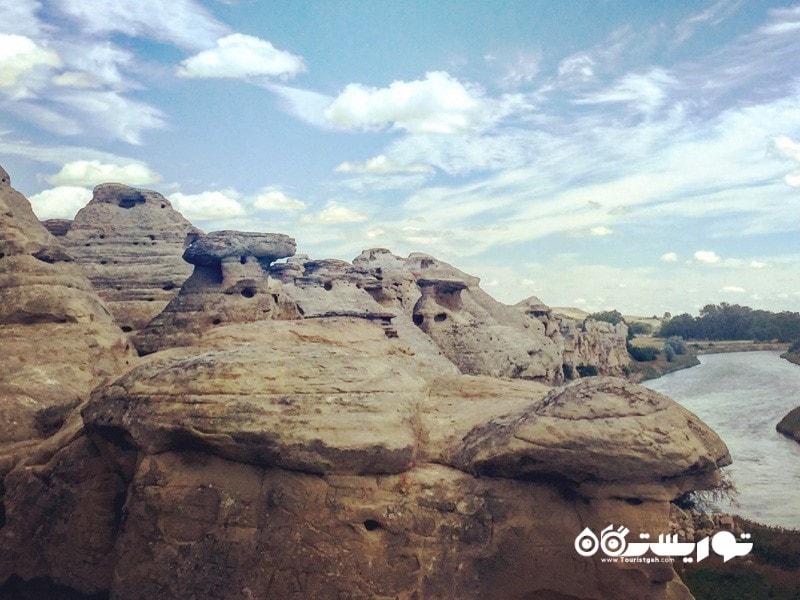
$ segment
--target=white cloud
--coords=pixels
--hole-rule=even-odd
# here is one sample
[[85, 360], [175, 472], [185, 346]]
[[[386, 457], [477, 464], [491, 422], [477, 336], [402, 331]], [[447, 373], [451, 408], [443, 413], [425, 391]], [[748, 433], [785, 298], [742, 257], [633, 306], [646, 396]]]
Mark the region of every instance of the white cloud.
[[245, 78], [259, 76], [277, 76], [288, 78], [306, 70], [302, 57], [277, 49], [268, 41], [252, 36], [236, 33], [217, 40], [216, 47], [201, 52], [184, 60], [177, 71], [179, 76], [189, 78]]
[[101, 86], [96, 79], [90, 74], [85, 72], [71, 71], [66, 71], [52, 78], [52, 83], [57, 86], [63, 87], [82, 88], [97, 88]]
[[367, 174], [424, 173], [430, 173], [434, 170], [430, 165], [418, 163], [410, 164], [398, 164], [394, 162], [385, 155], [382, 154], [360, 163], [344, 161], [335, 168], [336, 172], [344, 173]]
[[[791, 160], [800, 165], [800, 143], [796, 142], [787, 136], [781, 135], [774, 139], [772, 145], [772, 152], [779, 157]], [[800, 187], [800, 168], [799, 168], [785, 175], [784, 180], [789, 187]]]
[[794, 188], [800, 187], [800, 170], [787, 174], [784, 178], [784, 182], [791, 187], [796, 187]]
[[625, 75], [606, 90], [593, 93], [574, 101], [577, 104], [628, 103], [644, 113], [649, 113], [658, 108], [664, 103], [668, 89], [674, 86], [677, 82], [675, 78], [664, 70], [659, 68], [655, 68], [644, 74], [633, 73]]
[[137, 0], [133, 2], [121, 2], [117, 0], [53, 0], [57, 8], [80, 24], [85, 32], [92, 34], [106, 34], [118, 32], [131, 37], [146, 36], [159, 41], [173, 43], [186, 48], [201, 49], [210, 47], [215, 40], [229, 33], [228, 27], [215, 19], [211, 13], [195, 0]]
[[58, 42], [58, 46], [68, 70], [52, 79], [54, 84], [64, 87], [90, 88], [108, 86], [117, 90], [126, 89], [134, 85], [128, 81], [123, 71], [135, 69], [138, 61], [133, 53], [117, 46], [108, 41], [95, 41], [83, 39]]
[[694, 253], [694, 260], [701, 263], [706, 264], [716, 264], [720, 263], [722, 259], [714, 252], [710, 251], [701, 250]]
[[79, 160], [64, 164], [59, 173], [45, 178], [49, 183], [59, 186], [92, 186], [102, 183], [112, 182], [130, 185], [147, 185], [160, 181], [160, 176], [145, 165], [138, 163], [132, 163], [123, 165], [103, 163], [98, 160]]
[[367, 215], [335, 202], [329, 202], [323, 210], [314, 215], [306, 215], [300, 218], [302, 223], [334, 224], [357, 223], [367, 221]]
[[92, 191], [84, 187], [72, 186], [60, 186], [45, 190], [29, 198], [33, 209], [38, 218], [42, 220], [54, 218], [61, 218], [72, 219], [78, 211], [84, 207], [92, 198]]
[[795, 160], [800, 162], [800, 143], [796, 142], [786, 135], [777, 136], [773, 141], [773, 146], [774, 150], [779, 156]]
[[159, 109], [144, 103], [126, 98], [112, 91], [102, 91], [87, 90], [79, 92], [66, 92], [54, 97], [55, 101], [75, 109], [91, 117], [93, 125], [108, 133], [115, 138], [133, 144], [142, 144], [141, 138], [142, 132], [148, 129], [159, 129], [165, 126], [164, 115]]
[[755, 269], [760, 269], [764, 268], [768, 266], [768, 263], [761, 261], [757, 261], [755, 260], [750, 262], [750, 266]]
[[253, 207], [261, 210], [281, 212], [293, 212], [305, 210], [308, 206], [305, 202], [288, 196], [280, 190], [274, 189], [266, 189], [259, 194], [253, 202]]
[[660, 259], [660, 260], [664, 262], [673, 263], [678, 261], [678, 257], [677, 253], [673, 252], [670, 252], [663, 254]]
[[746, 291], [745, 289], [739, 286], [725, 285], [722, 289], [723, 292], [734, 293], [745, 293]]
[[184, 194], [179, 192], [171, 194], [168, 198], [176, 209], [184, 215], [189, 220], [195, 219], [199, 220], [222, 219], [244, 215], [244, 209], [235, 197], [235, 192], [229, 191], [222, 192], [218, 191], [206, 191], [196, 194]]
[[42, 6], [38, 0], [14, 0], [11, 2], [6, 2], [3, 7], [3, 17], [0, 21], [0, 33], [13, 33], [36, 38], [40, 36], [42, 31], [42, 25], [36, 14]]
[[391, 124], [393, 128], [420, 133], [435, 133], [450, 134], [478, 129], [486, 122], [488, 108], [483, 96], [483, 92], [474, 86], [463, 84], [445, 72], [428, 72], [424, 80], [396, 81], [384, 88], [367, 87], [357, 83], [349, 84], [325, 111], [325, 117], [331, 123], [344, 128], [375, 128]]
[[14, 94], [21, 97], [29, 95], [22, 84], [25, 77], [38, 67], [54, 68], [61, 66], [62, 62], [57, 53], [41, 46], [29, 38], [21, 35], [7, 34], [0, 34], [0, 87], [10, 91], [15, 88]]
[[591, 236], [608, 236], [613, 234], [613, 230], [605, 226], [595, 226], [590, 229], [589, 232]]
[[560, 77], [572, 79], [587, 80], [594, 78], [594, 71], [596, 64], [595, 60], [589, 55], [585, 53], [579, 53], [568, 57], [560, 62], [558, 68], [558, 73]]

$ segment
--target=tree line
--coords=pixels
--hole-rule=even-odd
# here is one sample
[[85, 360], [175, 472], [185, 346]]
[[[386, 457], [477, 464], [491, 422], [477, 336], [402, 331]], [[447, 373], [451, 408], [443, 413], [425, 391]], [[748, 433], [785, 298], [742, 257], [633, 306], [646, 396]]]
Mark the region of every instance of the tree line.
[[787, 343], [800, 341], [800, 313], [787, 311], [777, 313], [724, 302], [718, 305], [714, 304], [705, 305], [696, 318], [686, 312], [663, 321], [658, 335], [664, 338], [677, 336], [687, 339], [728, 341], [737, 340], [775, 341]]

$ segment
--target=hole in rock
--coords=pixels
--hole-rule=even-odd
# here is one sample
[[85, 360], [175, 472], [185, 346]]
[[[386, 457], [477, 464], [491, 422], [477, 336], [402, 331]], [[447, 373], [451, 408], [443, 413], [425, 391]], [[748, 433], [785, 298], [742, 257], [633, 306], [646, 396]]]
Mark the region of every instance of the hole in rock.
[[167, 283], [162, 286], [162, 290], [166, 291], [170, 291], [174, 289], [176, 287], [174, 283], [170, 282], [168, 283]]
[[333, 287], [331, 282], [326, 282], [323, 287], [326, 291], [330, 291], [332, 288]]
[[5, 253], [1, 252], [0, 253], [0, 259], [5, 257]]
[[127, 333], [133, 331], [133, 327], [129, 325], [125, 325], [121, 326], [121, 328], [122, 331]]
[[435, 314], [434, 321], [437, 322], [442, 322], [446, 320], [448, 316], [444, 313], [440, 313], [436, 315]]
[[101, 260], [100, 263], [102, 265], [106, 265], [108, 261], [106, 260]]
[[162, 208], [166, 208], [166, 204], [162, 204], [161, 203], [160, 208], [164, 209]]
[[244, 265], [245, 263], [246, 265], [247, 260], [246, 256], [241, 256], [240, 259], [240, 263]]
[[118, 203], [118, 207], [126, 209], [130, 209], [139, 204], [143, 204], [147, 201], [144, 195], [139, 192], [132, 192], [128, 194], [119, 198]]
[[272, 298], [275, 303], [278, 303], [279, 299], [279, 298], [278, 294], [272, 294]]
[[423, 324], [424, 320], [424, 316], [418, 313], [413, 315], [413, 320], [414, 324], [418, 326]]
[[643, 500], [639, 498], [635, 498], [631, 497], [630, 498], [626, 498], [624, 499], [627, 504], [635, 506], [641, 505], [643, 502]]
[[105, 239], [106, 235], [105, 237], [105, 234], [100, 234], [99, 237], [101, 239]]
[[221, 319], [217, 318], [213, 320], [212, 321], [212, 325], [219, 325], [221, 323]]
[[150, 234], [149, 236], [148, 234], [148, 238], [152, 241], [156, 239], [156, 236], [152, 234]]
[[366, 519], [363, 523], [364, 528], [368, 531], [373, 531], [379, 529], [381, 526], [379, 522], [373, 519]]
[[246, 298], [253, 298], [256, 294], [256, 292], [254, 288], [246, 287], [241, 290], [241, 295]]

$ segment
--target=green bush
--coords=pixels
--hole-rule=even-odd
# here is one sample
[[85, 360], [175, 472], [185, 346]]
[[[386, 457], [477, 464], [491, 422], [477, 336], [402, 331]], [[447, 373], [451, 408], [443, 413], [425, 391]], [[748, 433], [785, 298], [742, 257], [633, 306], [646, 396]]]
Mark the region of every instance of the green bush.
[[687, 345], [685, 340], [680, 336], [671, 336], [667, 338], [665, 343], [671, 346], [674, 351], [676, 355], [684, 355], [687, 351]]
[[640, 362], [648, 362], [656, 360], [659, 353], [659, 349], [655, 347], [649, 346], [637, 347], [629, 344], [628, 348], [628, 352], [635, 361]]
[[668, 362], [673, 362], [677, 356], [676, 352], [673, 347], [673, 346], [666, 342], [663, 347], [663, 352], [665, 357]]
[[646, 323], [642, 322], [634, 322], [629, 324], [629, 331], [634, 335], [647, 335], [651, 334], [653, 330], [652, 326]]
[[597, 367], [593, 365], [578, 365], [576, 368], [580, 376], [583, 377], [597, 376], [598, 372]]

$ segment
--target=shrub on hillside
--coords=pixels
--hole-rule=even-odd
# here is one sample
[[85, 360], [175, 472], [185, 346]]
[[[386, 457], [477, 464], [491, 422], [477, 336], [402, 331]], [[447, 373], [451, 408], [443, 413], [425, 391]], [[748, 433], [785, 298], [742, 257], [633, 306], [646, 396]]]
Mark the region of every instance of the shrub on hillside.
[[628, 352], [635, 361], [640, 362], [648, 362], [656, 360], [659, 353], [659, 349], [655, 347], [649, 346], [635, 347], [637, 346], [628, 345]]

